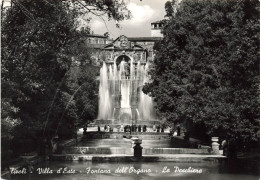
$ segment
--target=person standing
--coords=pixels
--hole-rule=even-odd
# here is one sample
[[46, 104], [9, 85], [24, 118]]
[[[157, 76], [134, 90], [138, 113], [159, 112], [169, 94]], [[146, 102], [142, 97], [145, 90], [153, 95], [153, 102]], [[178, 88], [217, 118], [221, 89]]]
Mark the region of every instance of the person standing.
[[125, 132], [125, 128], [124, 128], [123, 124], [121, 124], [120, 131], [121, 132]]
[[138, 132], [141, 132], [141, 125], [139, 125], [138, 128]]
[[160, 126], [157, 126], [157, 133], [161, 132], [160, 131]]
[[223, 154], [225, 157], [227, 154], [227, 141], [225, 140], [223, 140], [221, 146], [222, 144]]
[[180, 125], [177, 125], [177, 136], [180, 136], [181, 132], [181, 130]]
[[147, 128], [146, 130], [146, 125], [144, 125], [143, 128], [143, 132], [146, 132]]
[[156, 131], [156, 127], [154, 122], [153, 129], [153, 131]]

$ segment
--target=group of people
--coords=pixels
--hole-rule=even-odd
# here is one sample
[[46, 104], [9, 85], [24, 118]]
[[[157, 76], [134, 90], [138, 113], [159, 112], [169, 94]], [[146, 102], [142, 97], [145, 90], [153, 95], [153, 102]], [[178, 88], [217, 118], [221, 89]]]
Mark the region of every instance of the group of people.
[[[104, 128], [105, 133], [106, 132], [110, 132], [113, 131], [112, 127], [111, 129], [109, 125], [105, 125]], [[98, 125], [98, 131], [100, 131], [100, 127]]]
[[136, 126], [138, 125], [131, 125], [133, 126], [128, 125], [124, 126], [124, 128], [122, 124], [120, 129], [122, 130], [122, 126], [123, 128], [123, 132], [146, 132], [147, 131], [147, 127], [145, 124], [143, 127], [140, 125]]
[[[118, 132], [146, 132], [147, 130], [147, 126], [145, 125], [142, 127], [140, 124], [139, 126], [135, 125], [129, 126], [131, 125], [125, 125], [127, 126], [121, 125], [120, 127], [118, 126], [117, 128]], [[113, 132], [113, 127], [112, 129], [109, 125], [105, 125], [104, 127], [104, 131], [107, 132]], [[101, 131], [101, 127], [99, 126], [98, 125], [98, 129], [99, 133]]]
[[164, 132], [164, 127], [160, 125], [157, 125], [157, 127], [154, 123], [153, 127], [153, 131], [160, 132]]
[[[147, 125], [124, 125], [122, 124], [121, 126], [117, 126], [117, 132], [147, 132]], [[155, 132], [164, 132], [165, 128], [163, 126], [159, 125], [153, 125], [152, 129], [154, 133]], [[107, 132], [112, 132], [114, 131], [113, 127], [108, 126], [110, 125], [105, 125], [104, 127], [104, 131]], [[102, 131], [101, 130], [101, 128], [99, 125], [98, 127], [98, 132]]]

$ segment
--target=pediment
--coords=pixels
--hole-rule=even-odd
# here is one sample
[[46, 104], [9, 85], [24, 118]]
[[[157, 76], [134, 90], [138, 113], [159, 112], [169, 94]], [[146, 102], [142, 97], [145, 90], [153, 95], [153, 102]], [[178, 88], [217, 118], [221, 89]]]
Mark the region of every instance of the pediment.
[[145, 48], [138, 44], [135, 44], [133, 47], [133, 49], [138, 50], [136, 49], [144, 50]]
[[103, 48], [104, 50], [108, 49], [106, 50], [113, 49], [120, 49], [124, 50], [126, 49], [130, 50], [128, 49], [137, 50], [147, 50], [142, 46], [140, 45], [136, 42], [129, 41], [127, 37], [124, 35], [122, 35], [120, 36], [111, 43], [104, 46]]
[[114, 46], [120, 49], [127, 49], [131, 48], [131, 43], [125, 35], [122, 35], [118, 37], [113, 43]]

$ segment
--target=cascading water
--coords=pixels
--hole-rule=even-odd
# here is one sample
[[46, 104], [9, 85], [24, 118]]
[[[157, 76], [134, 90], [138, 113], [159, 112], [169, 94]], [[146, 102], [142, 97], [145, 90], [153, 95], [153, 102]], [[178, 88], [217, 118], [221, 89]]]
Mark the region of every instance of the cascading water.
[[109, 89], [109, 85], [107, 69], [106, 63], [103, 63], [103, 65], [101, 69], [100, 70], [100, 76], [99, 93], [99, 106], [98, 119], [101, 119], [106, 120], [111, 118], [112, 108], [112, 106]]
[[121, 99], [120, 103], [121, 107], [119, 119], [121, 119], [125, 122], [131, 122], [129, 121], [133, 118], [132, 117], [130, 102], [130, 81], [127, 76], [129, 72], [127, 72], [127, 67], [126, 69], [127, 64], [123, 59], [120, 64], [119, 75], [120, 81]]
[[[128, 124], [132, 122], [132, 120], [145, 120], [147, 121], [155, 119], [153, 115], [153, 103], [152, 98], [142, 92], [142, 87], [144, 83], [149, 81], [149, 77], [147, 74], [148, 68], [148, 64], [144, 65], [141, 65], [140, 60], [136, 66], [133, 62], [133, 59], [131, 59], [130, 64], [123, 59], [117, 67], [116, 60], [112, 64], [108, 65], [104, 62], [102, 67], [100, 70], [99, 100], [99, 110], [98, 119], [108, 120], [112, 119], [117, 120], [118, 123], [123, 123]], [[135, 98], [138, 96], [138, 102]], [[136, 89], [139, 88], [139, 91]]]
[[121, 83], [121, 108], [130, 108], [130, 82], [127, 80], [122, 80]]
[[[140, 118], [144, 120], [154, 120], [154, 114], [153, 109], [154, 111], [153, 101], [151, 97], [143, 93], [142, 89], [140, 89], [139, 96], [140, 100], [139, 101], [138, 109], [140, 113]], [[149, 82], [149, 78], [148, 73], [149, 63], [145, 63], [147, 64], [145, 66], [141, 66], [139, 62], [138, 65], [139, 77], [141, 81], [141, 85], [143, 85], [147, 82]]]
[[110, 94], [113, 95], [114, 93], [114, 84], [112, 83], [114, 80], [115, 79], [114, 76], [112, 65], [109, 65], [109, 80]]

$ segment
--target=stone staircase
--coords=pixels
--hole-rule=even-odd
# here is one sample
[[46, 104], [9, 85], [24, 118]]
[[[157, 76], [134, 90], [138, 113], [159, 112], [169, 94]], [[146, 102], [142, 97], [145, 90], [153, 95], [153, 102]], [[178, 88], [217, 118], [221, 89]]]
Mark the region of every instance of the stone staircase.
[[[166, 133], [136, 133], [131, 135], [124, 133], [116, 132], [118, 133], [102, 132], [88, 132], [76, 146], [68, 146], [64, 148], [62, 154], [55, 154], [51, 156], [51, 160], [66, 160], [73, 161], [71, 160], [84, 161], [107, 162], [134, 162], [138, 161], [153, 162], [163, 161], [180, 162], [190, 162], [213, 161], [223, 158], [223, 156], [217, 155], [212, 151], [211, 147], [207, 146], [199, 146], [200, 141], [191, 138], [190, 141], [186, 141], [181, 137], [174, 137], [170, 136]], [[134, 152], [131, 137], [137, 137], [142, 140], [142, 157], [140, 158], [134, 157]]]
[[87, 132], [86, 135], [84, 135], [83, 139], [120, 139], [127, 138], [129, 139], [134, 136], [134, 137], [138, 137], [142, 139], [151, 139], [157, 140], [164, 139], [168, 139], [170, 138], [169, 133], [165, 133], [147, 132], [134, 132], [130, 134], [131, 133], [119, 132], [106, 132], [100, 131], [102, 132]]
[[[133, 155], [132, 140], [127, 138], [123, 138], [123, 134], [121, 134], [122, 138], [118, 138], [118, 133], [115, 134], [111, 133], [105, 133], [105, 135], [110, 136], [110, 134], [112, 138], [92, 138], [88, 134], [87, 137], [83, 138], [81, 142], [77, 146], [67, 147], [63, 150], [63, 154], [92, 155], [98, 154], [101, 155], [114, 155], [118, 154]], [[186, 145], [181, 143], [188, 143], [183, 140], [179, 138], [173, 138], [166, 134], [150, 135], [146, 134], [133, 135], [143, 140], [141, 145], [143, 148], [142, 153], [143, 155], [170, 154], [211, 154], [211, 148], [207, 146], [201, 148], [197, 148], [190, 146], [187, 148], [180, 148]]]

